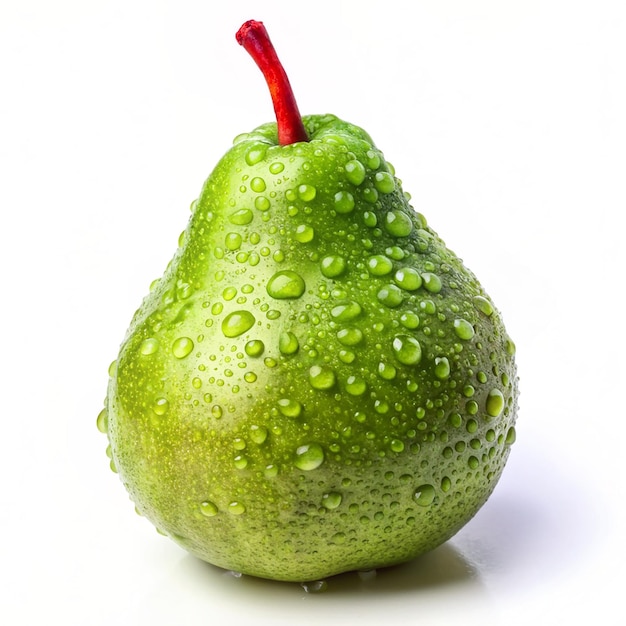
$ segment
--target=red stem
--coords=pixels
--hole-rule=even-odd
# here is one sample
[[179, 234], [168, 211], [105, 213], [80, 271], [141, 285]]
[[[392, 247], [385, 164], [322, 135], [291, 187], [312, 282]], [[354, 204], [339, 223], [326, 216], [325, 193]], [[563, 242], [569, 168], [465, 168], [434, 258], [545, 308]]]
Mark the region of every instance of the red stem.
[[236, 39], [252, 57], [265, 77], [271, 96], [277, 121], [279, 145], [286, 145], [309, 140], [308, 136], [303, 124], [293, 92], [286, 73], [279, 59], [262, 22], [251, 20], [244, 23], [236, 34]]

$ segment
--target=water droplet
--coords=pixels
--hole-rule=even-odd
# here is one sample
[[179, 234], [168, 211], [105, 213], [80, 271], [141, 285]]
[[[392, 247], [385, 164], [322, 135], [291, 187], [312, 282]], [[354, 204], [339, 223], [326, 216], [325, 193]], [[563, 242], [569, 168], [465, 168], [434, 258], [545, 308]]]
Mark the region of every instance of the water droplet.
[[154, 338], [147, 338], [141, 343], [140, 348], [140, 353], [145, 356], [153, 354], [157, 352], [159, 348], [159, 341]]
[[514, 356], [516, 352], [516, 347], [514, 343], [511, 339], [507, 337], [506, 342], [506, 350], [508, 355], [510, 356]]
[[388, 172], [377, 172], [374, 177], [374, 185], [376, 189], [380, 192], [385, 194], [393, 192], [395, 188], [395, 182], [393, 176]]
[[266, 151], [268, 146], [263, 144], [256, 144], [249, 149], [245, 156], [245, 160], [247, 164], [251, 166], [256, 164], [260, 162], [265, 156]]
[[200, 511], [204, 517], [211, 517], [215, 516], [218, 512], [218, 508], [213, 502], [209, 501], [203, 501], [200, 505]]
[[367, 268], [370, 273], [375, 276], [383, 276], [389, 274], [393, 269], [393, 264], [391, 260], [387, 257], [383, 255], [375, 255], [370, 257], [367, 261]]
[[385, 230], [391, 235], [395, 237], [407, 237], [412, 231], [413, 225], [409, 215], [399, 210], [395, 210], [388, 212], [385, 216]]
[[269, 210], [271, 204], [268, 198], [264, 196], [257, 196], [254, 201], [254, 205], [256, 209], [262, 212]]
[[334, 278], [342, 274], [346, 268], [346, 261], [342, 256], [332, 255], [323, 258], [320, 264], [321, 273], [328, 278]]
[[173, 354], [177, 359], [182, 359], [189, 355], [192, 351], [194, 347], [194, 342], [188, 337], [180, 337], [173, 342], [172, 349]]
[[346, 534], [342, 532], [337, 532], [339, 533], [336, 533], [331, 537], [331, 541], [333, 544], [340, 545], [344, 544], [346, 540]]
[[390, 442], [390, 449], [394, 452], [399, 453], [403, 451], [405, 447], [404, 443], [401, 440], [397, 439], [392, 439]]
[[510, 445], [512, 445], [516, 440], [516, 432], [515, 427], [512, 426], [508, 429], [505, 440], [505, 444]]
[[478, 295], [473, 297], [473, 302], [477, 309], [487, 316], [492, 316], [494, 309], [490, 301], [486, 298], [482, 296]]
[[275, 464], [270, 464], [266, 466], [264, 470], [264, 474], [266, 478], [273, 478], [277, 476], [278, 474], [278, 468]]
[[239, 336], [249, 330], [255, 323], [255, 318], [253, 314], [245, 310], [238, 310], [227, 315], [222, 322], [221, 328], [225, 337], [232, 338]]
[[254, 192], [259, 193], [263, 192], [266, 188], [266, 184], [263, 179], [259, 177], [254, 177], [250, 182], [250, 187]]
[[317, 191], [315, 187], [311, 185], [307, 184], [301, 184], [297, 189], [298, 196], [301, 200], [305, 202], [309, 202], [313, 200], [316, 196]]
[[357, 345], [361, 342], [363, 338], [363, 334], [361, 330], [357, 328], [347, 327], [348, 328], [343, 328], [337, 332], [337, 338], [341, 344], [348, 346], [353, 346]]
[[356, 160], [351, 160], [346, 163], [345, 168], [346, 177], [349, 182], [356, 186], [361, 185], [365, 179], [366, 174], [366, 170], [364, 166], [360, 161]]
[[458, 318], [454, 320], [454, 329], [458, 337], [463, 340], [471, 340], [474, 336], [475, 332], [473, 327], [470, 322], [462, 318]]
[[426, 290], [432, 293], [439, 293], [442, 288], [442, 282], [439, 276], [433, 273], [429, 272], [422, 273], [423, 284]]
[[299, 347], [299, 343], [297, 337], [293, 332], [289, 331], [285, 331], [280, 334], [279, 339], [279, 351], [284, 355], [290, 355], [294, 354], [298, 351]]
[[436, 494], [435, 490], [433, 486], [429, 484], [423, 484], [417, 488], [414, 494], [414, 498], [416, 503], [420, 506], [428, 506], [432, 504], [435, 498]]
[[359, 396], [363, 394], [367, 389], [367, 385], [365, 381], [361, 378], [352, 375], [347, 378], [346, 382], [345, 387], [346, 392], [354, 396]]
[[314, 229], [309, 225], [305, 224], [301, 224], [296, 227], [294, 238], [301, 243], [307, 243], [313, 240], [315, 233]]
[[322, 495], [322, 503], [324, 507], [330, 510], [337, 509], [335, 508], [339, 507], [342, 501], [342, 495], [337, 492], [330, 492]]
[[395, 377], [397, 372], [396, 367], [392, 365], [384, 362], [379, 362], [377, 370], [379, 376], [385, 380], [393, 380]]
[[353, 211], [355, 205], [355, 201], [353, 195], [349, 192], [344, 191], [340, 191], [335, 194], [334, 199], [334, 203], [335, 211], [339, 214], [347, 214]]
[[247, 355], [251, 357], [257, 357], [263, 354], [265, 347], [264, 343], [260, 340], [252, 340], [247, 342], [244, 349]]
[[300, 275], [293, 271], [289, 270], [283, 270], [274, 274], [269, 280], [266, 288], [269, 295], [276, 299], [292, 299], [299, 298], [304, 292], [306, 287], [304, 281]]
[[105, 407], [98, 415], [96, 421], [96, 426], [100, 432], [106, 434], [108, 431], [108, 413]]
[[298, 447], [296, 450], [294, 464], [297, 468], [306, 471], [310, 471], [318, 468], [323, 464], [325, 456], [324, 451], [321, 445], [317, 443], [309, 443]]
[[228, 508], [229, 513], [230, 513], [234, 515], [240, 515], [244, 513], [246, 509], [244, 505], [240, 502], [236, 501], [233, 501], [229, 503]]
[[168, 410], [169, 406], [169, 401], [165, 398], [161, 397], [156, 399], [152, 407], [153, 412], [157, 415], [161, 416], [165, 414]]
[[248, 458], [242, 455], [239, 455], [234, 458], [234, 464], [235, 468], [241, 470], [246, 468], [248, 464]]
[[418, 328], [420, 322], [419, 317], [416, 313], [411, 311], [407, 311], [401, 315], [400, 319], [400, 323], [406, 328], [412, 330]]
[[233, 251], [239, 249], [242, 243], [242, 237], [239, 233], [231, 232], [226, 235], [225, 240], [225, 247], [229, 250]]
[[403, 294], [401, 290], [397, 285], [389, 284], [378, 291], [377, 297], [380, 302], [386, 306], [392, 308], [399, 306], [403, 300]]
[[478, 468], [479, 466], [479, 460], [478, 458], [474, 456], [470, 456], [468, 459], [468, 465], [470, 469], [474, 470]]
[[499, 389], [495, 388], [489, 392], [486, 402], [486, 410], [489, 416], [494, 417], [498, 417], [501, 413], [504, 407], [505, 402], [504, 397], [502, 393]]
[[230, 214], [228, 218], [231, 223], [237, 225], [247, 225], [252, 221], [254, 216], [252, 210], [244, 208], [236, 211]]
[[398, 286], [407, 291], [416, 291], [422, 284], [422, 278], [419, 273], [415, 269], [408, 267], [397, 270], [394, 276], [394, 280]]
[[324, 580], [315, 581], [305, 582], [301, 583], [301, 587], [305, 590], [306, 593], [320, 593], [326, 591], [328, 587], [328, 582]]
[[421, 346], [417, 339], [408, 335], [398, 335], [393, 339], [392, 348], [396, 358], [401, 363], [405, 365], [414, 365], [420, 362], [422, 354]]
[[277, 404], [279, 410], [281, 414], [287, 417], [295, 418], [299, 417], [302, 411], [302, 405], [299, 401], [288, 398], [283, 398], [278, 400]]
[[223, 413], [221, 406], [217, 405], [213, 405], [211, 408], [211, 412], [212, 416], [216, 419], [220, 419], [222, 417]]
[[255, 443], [259, 445], [265, 442], [268, 436], [268, 430], [265, 426], [252, 425], [250, 428], [250, 439]]
[[309, 370], [309, 382], [314, 389], [321, 390], [326, 390], [331, 388], [335, 385], [336, 379], [334, 371], [330, 368], [326, 366], [322, 366], [314, 365]]
[[449, 360], [445, 357], [435, 357], [435, 375], [438, 379], [443, 380], [447, 379], [450, 374], [450, 365]]
[[281, 173], [284, 169], [284, 165], [282, 162], [276, 161], [270, 164], [269, 169], [270, 173], [275, 174], [275, 175]]
[[357, 317], [362, 312], [361, 306], [356, 302], [350, 301], [338, 305], [332, 308], [330, 312], [331, 316], [337, 321], [349, 321]]

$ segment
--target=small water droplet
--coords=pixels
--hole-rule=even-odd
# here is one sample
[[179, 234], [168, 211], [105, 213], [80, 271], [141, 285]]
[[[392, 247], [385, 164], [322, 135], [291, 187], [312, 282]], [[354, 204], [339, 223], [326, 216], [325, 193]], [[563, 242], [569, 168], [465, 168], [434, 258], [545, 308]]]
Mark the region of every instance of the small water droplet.
[[251, 166], [256, 164], [260, 162], [265, 156], [266, 151], [268, 146], [263, 144], [254, 144], [248, 151], [245, 156], [245, 160], [247, 164]]
[[280, 334], [279, 339], [279, 351], [284, 355], [290, 355], [294, 354], [298, 351], [299, 347], [299, 342], [296, 336], [293, 332], [289, 331], [285, 331]]
[[393, 339], [392, 348], [395, 356], [399, 362], [405, 365], [414, 365], [420, 362], [422, 354], [421, 345], [417, 339], [408, 335], [398, 335]]
[[249, 209], [244, 208], [236, 211], [230, 214], [228, 218], [231, 223], [235, 225], [247, 225], [252, 221], [254, 216], [253, 212]]
[[192, 351], [194, 347], [194, 342], [188, 337], [180, 337], [173, 342], [172, 347], [172, 352], [175, 357], [179, 359], [182, 359], [188, 356]]
[[382, 379], [387, 380], [393, 380], [395, 377], [397, 372], [396, 367], [392, 365], [384, 362], [379, 362], [377, 370], [378, 374]]
[[268, 430], [266, 427], [257, 425], [250, 425], [250, 439], [255, 443], [259, 445], [265, 442], [268, 436]]
[[304, 224], [299, 224], [296, 229], [294, 236], [297, 241], [301, 243], [307, 243], [313, 240], [315, 233], [314, 229], [310, 225]]
[[226, 235], [225, 240], [225, 246], [228, 250], [233, 251], [239, 249], [242, 243], [242, 237], [239, 233], [231, 232]]
[[489, 300], [483, 296], [478, 295], [473, 297], [473, 302], [477, 309], [487, 316], [491, 316], [493, 314], [494, 310], [493, 306]]
[[147, 338], [141, 343], [140, 348], [140, 353], [145, 356], [151, 355], [157, 352], [159, 348], [159, 341], [154, 338]]
[[335, 508], [339, 507], [342, 501], [342, 496], [340, 493], [332, 491], [332, 492], [327, 493], [322, 496], [322, 503], [324, 507], [330, 510], [337, 509]]
[[297, 189], [298, 196], [301, 200], [305, 202], [309, 202], [313, 200], [316, 196], [317, 191], [315, 187], [311, 185], [307, 184], [300, 184]]
[[331, 316], [337, 321], [349, 321], [357, 317], [361, 313], [362, 309], [358, 303], [353, 301], [342, 303], [332, 308], [330, 312]]
[[320, 263], [320, 270], [323, 275], [328, 278], [334, 278], [341, 275], [346, 270], [346, 262], [343, 257], [336, 255], [332, 255], [323, 258]]
[[471, 323], [466, 320], [462, 318], [456, 318], [453, 323], [455, 332], [458, 337], [463, 340], [471, 340], [474, 336], [475, 332], [473, 327]]
[[394, 280], [398, 286], [407, 291], [416, 291], [422, 284], [422, 278], [415, 268], [406, 267], [397, 270], [394, 276]]
[[260, 340], [255, 340], [250, 341], [246, 343], [245, 348], [244, 348], [247, 355], [251, 357], [257, 357], [263, 354], [265, 347], [264, 343]]
[[448, 378], [450, 374], [450, 365], [449, 361], [447, 357], [435, 357], [435, 375], [439, 380], [444, 380]]
[[405, 447], [404, 443], [401, 440], [397, 439], [392, 439], [389, 444], [390, 448], [393, 452], [399, 453], [403, 451]]
[[516, 440], [516, 431], [514, 426], [512, 426], [508, 429], [505, 440], [505, 444], [510, 445], [512, 445]]
[[239, 336], [249, 330], [255, 323], [255, 318], [253, 314], [245, 310], [240, 310], [229, 313], [223, 320], [221, 327], [223, 333], [225, 337], [232, 338]]
[[335, 211], [339, 214], [347, 214], [353, 211], [355, 205], [355, 201], [353, 195], [349, 192], [344, 191], [340, 191], [335, 194], [334, 199], [334, 203]]
[[153, 412], [157, 415], [162, 416], [168, 411], [169, 407], [169, 401], [165, 398], [161, 397], [156, 399], [152, 407]]
[[299, 298], [304, 292], [306, 287], [304, 281], [300, 275], [293, 271], [289, 270], [283, 270], [274, 274], [268, 282], [266, 288], [269, 295], [276, 299], [292, 299]]
[[361, 329], [350, 327], [340, 329], [337, 333], [337, 338], [341, 344], [348, 346], [354, 346], [359, 344], [363, 339], [363, 334]]
[[315, 581], [305, 582], [301, 583], [301, 587], [305, 590], [305, 592], [310, 594], [313, 593], [321, 593], [327, 590], [328, 586], [328, 582], [324, 580]]
[[108, 431], [108, 413], [105, 407], [98, 415], [96, 421], [96, 425], [99, 431], [100, 432], [106, 434]]
[[407, 237], [412, 231], [413, 225], [409, 215], [399, 210], [394, 210], [388, 212], [385, 216], [385, 230], [391, 235], [395, 237]]
[[347, 378], [345, 385], [346, 392], [353, 396], [359, 396], [363, 394], [367, 389], [367, 383], [362, 378], [352, 375]]
[[426, 272], [422, 274], [423, 284], [426, 290], [432, 293], [439, 293], [442, 288], [442, 282], [440, 277], [436, 274], [430, 272]]
[[281, 414], [287, 417], [296, 418], [300, 416], [302, 411], [302, 405], [299, 401], [288, 398], [283, 398], [278, 400], [277, 404], [279, 410]]
[[435, 498], [436, 494], [435, 490], [433, 486], [429, 484], [423, 484], [417, 488], [414, 494], [414, 498], [416, 503], [420, 506], [428, 506], [432, 504]]
[[345, 165], [345, 172], [347, 180], [354, 185], [357, 186], [361, 185], [365, 179], [366, 174], [366, 170], [364, 166], [360, 161], [356, 160], [350, 160]]
[[228, 512], [234, 515], [240, 515], [244, 513], [246, 509], [245, 508], [245, 507], [241, 502], [237, 501], [233, 501], [229, 503], [228, 508]]
[[380, 289], [377, 294], [377, 297], [380, 302], [386, 306], [392, 308], [398, 307], [403, 302], [403, 294], [400, 288], [394, 284], [389, 284]]
[[204, 517], [212, 517], [218, 514], [218, 508], [213, 502], [209, 501], [203, 501], [200, 505], [200, 511]]
[[269, 199], [265, 196], [257, 196], [254, 201], [254, 205], [256, 209], [262, 212], [268, 211], [271, 205]]
[[505, 404], [504, 397], [502, 393], [499, 389], [495, 388], [489, 392], [487, 397], [486, 404], [486, 410], [489, 416], [493, 417], [497, 417], [501, 414]]
[[284, 169], [284, 165], [283, 163], [279, 161], [274, 161], [276, 162], [271, 163], [269, 167], [270, 174], [271, 173], [275, 175], [281, 173]]
[[393, 192], [395, 188], [395, 184], [394, 177], [388, 172], [377, 172], [374, 177], [374, 185], [377, 190], [381, 193], [387, 194]]
[[266, 188], [266, 184], [263, 178], [258, 177], [254, 177], [250, 182], [250, 187], [254, 192], [259, 193], [263, 192]]
[[294, 464], [299, 469], [306, 471], [310, 471], [318, 468], [323, 464], [325, 456], [324, 451], [321, 445], [317, 443], [310, 443], [299, 446], [296, 450]]
[[370, 257], [367, 261], [367, 268], [370, 274], [377, 276], [383, 276], [389, 274], [393, 269], [393, 264], [391, 260], [387, 257], [383, 255], [375, 255]]
[[335, 385], [336, 379], [334, 371], [329, 366], [322, 366], [314, 365], [309, 370], [309, 382], [314, 389], [321, 390], [326, 390], [331, 388]]
[[418, 328], [420, 322], [419, 317], [416, 313], [411, 311], [407, 311], [401, 315], [400, 319], [400, 323], [406, 328], [412, 330]]

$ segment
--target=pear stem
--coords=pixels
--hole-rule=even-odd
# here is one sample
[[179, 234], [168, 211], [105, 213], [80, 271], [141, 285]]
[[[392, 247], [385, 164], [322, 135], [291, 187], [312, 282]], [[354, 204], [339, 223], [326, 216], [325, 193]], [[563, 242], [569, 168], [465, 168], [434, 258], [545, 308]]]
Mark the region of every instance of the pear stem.
[[298, 142], [305, 142], [309, 141], [288, 77], [279, 59], [262, 22], [251, 20], [244, 23], [235, 35], [237, 40], [251, 56], [263, 74], [269, 88], [277, 121], [278, 139], [280, 145], [286, 145]]

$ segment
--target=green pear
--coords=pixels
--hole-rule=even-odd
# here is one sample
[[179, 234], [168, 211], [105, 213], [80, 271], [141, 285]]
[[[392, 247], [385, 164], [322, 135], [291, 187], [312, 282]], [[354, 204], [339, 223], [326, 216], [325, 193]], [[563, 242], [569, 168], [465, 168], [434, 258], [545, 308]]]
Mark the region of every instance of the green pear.
[[477, 280], [410, 203], [390, 165], [365, 130], [331, 115], [300, 116], [288, 81], [261, 22], [244, 23], [237, 37], [266, 75], [278, 120], [239, 136], [205, 182], [174, 257], [135, 314], [110, 373], [107, 398], [97, 426], [108, 435], [110, 460], [140, 513], [190, 553], [220, 567], [270, 579], [301, 582], [321, 579], [341, 572], [376, 568], [404, 562], [445, 542], [473, 517], [495, 488], [514, 441], [518, 391], [514, 349], [498, 311]]

